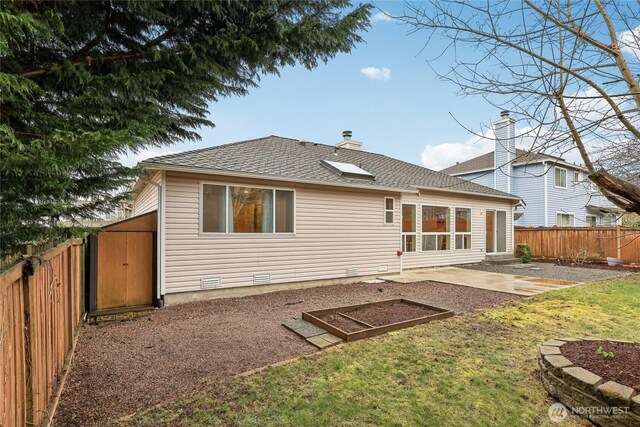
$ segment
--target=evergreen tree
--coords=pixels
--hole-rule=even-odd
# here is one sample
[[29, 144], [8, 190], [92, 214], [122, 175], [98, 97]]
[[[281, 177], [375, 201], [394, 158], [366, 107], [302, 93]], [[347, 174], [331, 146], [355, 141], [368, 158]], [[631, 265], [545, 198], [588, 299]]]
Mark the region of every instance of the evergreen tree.
[[346, 0], [182, 1], [107, 1], [3, 1], [0, 6], [0, 88], [1, 92], [0, 153], [0, 249], [7, 250], [11, 245], [68, 237], [80, 229], [62, 226], [60, 221], [78, 221], [111, 210], [129, 195], [117, 191], [128, 184], [141, 171], [123, 166], [117, 161], [119, 154], [198, 138], [197, 128], [214, 125], [206, 118], [207, 104], [225, 96], [243, 95], [258, 84], [261, 74], [277, 74], [282, 67], [300, 64], [310, 69], [342, 52], [349, 52], [361, 39], [358, 33], [368, 27], [370, 5], [353, 7]]

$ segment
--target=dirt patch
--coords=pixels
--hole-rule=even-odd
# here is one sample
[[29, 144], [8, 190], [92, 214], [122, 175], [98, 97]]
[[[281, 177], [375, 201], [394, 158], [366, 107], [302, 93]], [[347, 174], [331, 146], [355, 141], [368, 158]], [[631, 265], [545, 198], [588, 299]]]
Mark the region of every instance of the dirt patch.
[[392, 304], [364, 307], [345, 313], [357, 320], [364, 322], [375, 327], [377, 327], [433, 315], [441, 313], [441, 311], [431, 309], [412, 304], [401, 302]]
[[615, 271], [620, 271], [634, 273], [640, 272], [640, 266], [610, 266], [604, 262], [599, 262], [578, 264], [570, 260], [564, 259], [559, 259], [542, 258], [538, 259], [535, 259], [535, 262], [548, 263], [566, 267], [593, 269]]
[[344, 317], [336, 313], [328, 314], [316, 316], [319, 319], [347, 333], [354, 332], [366, 329], [366, 327], [350, 319]]
[[157, 404], [166, 403], [197, 391], [207, 381], [221, 383], [240, 373], [284, 360], [316, 352], [315, 348], [293, 332], [286, 330], [281, 324], [301, 316], [301, 312], [399, 298], [428, 300], [437, 305], [463, 311], [487, 307], [510, 300], [520, 300], [519, 296], [469, 287], [430, 282], [417, 282], [408, 284], [348, 284], [276, 292], [239, 298], [228, 298], [188, 303], [159, 309], [149, 316], [128, 321], [83, 326], [77, 346], [74, 362], [61, 398], [55, 420], [57, 426], [83, 426], [110, 425], [117, 418]]
[[[640, 391], [640, 344], [622, 343], [607, 341], [582, 341], [578, 342], [572, 342], [565, 344], [561, 347], [561, 353], [576, 365], [584, 368], [600, 376], [606, 381], [611, 380], [635, 389], [636, 391]], [[606, 352], [612, 352], [614, 357], [605, 357], [597, 352], [599, 348]]]

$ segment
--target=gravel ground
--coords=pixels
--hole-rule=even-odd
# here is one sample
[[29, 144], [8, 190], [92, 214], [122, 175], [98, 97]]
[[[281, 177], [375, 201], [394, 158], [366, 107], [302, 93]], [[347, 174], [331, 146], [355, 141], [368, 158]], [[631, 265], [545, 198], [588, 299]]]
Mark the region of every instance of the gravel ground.
[[196, 391], [205, 380], [223, 382], [240, 373], [262, 366], [315, 352], [315, 348], [298, 336], [282, 327], [282, 323], [301, 316], [303, 311], [403, 297], [421, 298], [457, 310], [477, 309], [520, 298], [512, 295], [469, 287], [430, 282], [418, 282], [409, 284], [360, 284], [327, 286], [307, 289], [282, 291], [247, 297], [218, 299], [177, 305], [158, 310], [149, 316], [133, 320], [83, 326], [76, 349], [74, 363], [66, 383], [55, 418], [55, 426], [82, 426], [109, 425], [114, 419], [160, 403], [167, 402]]
[[[474, 270], [508, 274], [555, 279], [579, 282], [588, 282], [626, 275], [631, 273], [626, 272], [606, 270], [601, 269], [559, 266], [552, 263], [541, 263], [518, 264], [508, 265], [485, 265], [479, 264], [460, 266], [458, 267]], [[523, 270], [514, 266], [526, 266]], [[541, 269], [539, 270], [531, 270], [532, 267]]]

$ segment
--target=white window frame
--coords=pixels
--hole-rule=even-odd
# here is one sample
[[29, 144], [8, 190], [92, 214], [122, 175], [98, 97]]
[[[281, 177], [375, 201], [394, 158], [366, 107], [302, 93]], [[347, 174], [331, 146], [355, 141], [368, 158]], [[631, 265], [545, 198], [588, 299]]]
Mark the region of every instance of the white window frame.
[[450, 206], [433, 204], [420, 204], [420, 215], [421, 221], [423, 218], [423, 207], [445, 208], [449, 210], [449, 232], [425, 232], [421, 226], [421, 244], [425, 241], [424, 237], [429, 236], [436, 235], [436, 241], [439, 235], [445, 235], [449, 237], [449, 249], [438, 249], [437, 244], [435, 250], [425, 250], [421, 245], [421, 252], [436, 252], [451, 251], [456, 243], [451, 241], [455, 239], [452, 232], [453, 227], [451, 225], [451, 214], [452, 210]]
[[594, 224], [595, 224], [594, 226], [595, 228], [598, 224], [598, 220], [597, 222], [598, 217], [597, 215], [591, 214], [586, 214], [585, 217], [585, 227], [591, 227], [590, 223], [589, 218], [593, 218], [595, 219]]
[[574, 170], [573, 173], [573, 183], [576, 184], [577, 184], [581, 182], [580, 177], [580, 171], [576, 170]]
[[[565, 168], [557, 166], [554, 166], [554, 184], [555, 188], [566, 189], [568, 188], [568, 170]], [[564, 171], [565, 179], [565, 184], [564, 186], [558, 185], [557, 181], [556, 180], [556, 174], [557, 170]]]
[[[384, 225], [394, 225], [395, 223], [395, 198], [391, 197], [385, 197], [383, 203], [383, 221]], [[393, 205], [392, 209], [391, 210], [387, 209], [387, 200], [391, 200]], [[391, 212], [392, 214], [392, 220], [391, 222], [387, 222], [387, 213], [388, 213]]]
[[[459, 251], [471, 251], [473, 248], [473, 238], [472, 234], [473, 226], [473, 209], [468, 206], [454, 206], [452, 211], [453, 217], [452, 216], [453, 222], [453, 239], [452, 246], [454, 250]], [[472, 231], [466, 232], [458, 232], [456, 225], [456, 209], [468, 209], [470, 217], [470, 230]], [[456, 245], [456, 238], [458, 234], [463, 235], [470, 235], [470, 249], [462, 248], [458, 249]]]
[[[556, 211], [556, 226], [559, 227], [575, 227], [575, 213], [571, 212], [560, 211]], [[559, 225], [558, 222], [558, 215], [567, 215], [573, 218], [572, 225], [567, 226], [565, 225]]]
[[[488, 212], [490, 211], [494, 212], [494, 232], [492, 237], [493, 241], [494, 252], [486, 252], [489, 254], [504, 254], [509, 252], [508, 245], [505, 244], [505, 252], [496, 252], [498, 243], [498, 212], [505, 212], [505, 228], [506, 240], [508, 240], [508, 234], [507, 232], [509, 228], [507, 225], [508, 223], [508, 217], [509, 211], [502, 209], [492, 208], [490, 209], [485, 209], [485, 224], [486, 222], [486, 217]], [[515, 220], [515, 212], [513, 212], [514, 216], [512, 227]], [[486, 224], [485, 227], [485, 236], [486, 234]], [[485, 245], [485, 252], [486, 250], [486, 243]]]
[[[232, 183], [213, 181], [199, 181], [199, 188], [198, 217], [198, 234], [201, 236], [228, 236], [248, 238], [261, 238], [279, 236], [295, 236], [297, 232], [297, 191], [293, 188], [267, 186], [239, 183]], [[272, 190], [274, 199], [273, 208], [273, 232], [267, 233], [234, 233], [229, 231], [228, 219], [229, 211], [229, 187], [242, 187], [260, 189]], [[203, 194], [204, 185], [215, 185], [225, 187], [225, 232], [207, 232], [203, 231], [203, 218], [204, 214], [203, 207], [204, 201]], [[293, 192], [293, 232], [276, 232], [276, 215], [275, 192], [276, 190]]]
[[[418, 232], [418, 208], [416, 203], [401, 203], [401, 222], [400, 226], [401, 234], [401, 249], [403, 253], [416, 253], [419, 251]], [[415, 221], [414, 232], [404, 232], [402, 227], [403, 227], [403, 205], [413, 206], [415, 211]], [[406, 251], [406, 241], [405, 236], [410, 235], [415, 236], [415, 251]]]
[[[610, 214], [606, 214], [601, 217], [601, 225], [607, 227], [615, 227], [617, 224], [617, 219], [615, 215]], [[605, 219], [611, 220], [609, 224], [605, 224]]]

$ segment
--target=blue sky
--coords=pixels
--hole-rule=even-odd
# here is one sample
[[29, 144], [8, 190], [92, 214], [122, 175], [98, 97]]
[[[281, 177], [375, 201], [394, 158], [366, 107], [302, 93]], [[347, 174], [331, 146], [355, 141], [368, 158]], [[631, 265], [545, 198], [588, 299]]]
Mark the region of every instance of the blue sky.
[[[247, 96], [225, 98], [209, 106], [209, 117], [217, 126], [198, 130], [203, 141], [176, 144], [144, 151], [124, 159], [125, 163], [132, 164], [149, 157], [212, 146], [271, 135], [276, 135], [329, 144], [339, 143], [343, 129], [353, 130], [353, 139], [363, 142], [363, 150], [380, 153], [437, 170], [493, 150], [493, 141], [479, 140], [464, 127], [479, 131], [499, 118], [499, 111], [481, 98], [457, 95], [457, 87], [452, 83], [440, 81], [425, 60], [439, 53], [442, 46], [432, 42], [428, 51], [423, 49], [427, 33], [409, 34], [411, 28], [395, 22], [376, 10], [369, 31], [363, 34], [364, 41], [349, 54], [342, 54], [310, 71], [301, 66], [284, 68], [279, 76], [263, 76], [259, 88], [254, 88]], [[401, 15], [404, 2], [376, 2], [376, 6], [392, 15]], [[571, 161], [579, 158], [569, 153], [564, 156]]]
[[[499, 116], [499, 112], [480, 99], [458, 96], [455, 85], [439, 81], [426, 62], [428, 52], [421, 52], [426, 34], [408, 35], [409, 28], [389, 20], [378, 18], [373, 21], [368, 32], [362, 34], [365, 42], [359, 45], [349, 54], [341, 54], [310, 72], [303, 67], [290, 67], [282, 70], [281, 76], [263, 76], [259, 88], [252, 89], [248, 96], [225, 98], [210, 105], [210, 118], [217, 126], [198, 130], [203, 140], [196, 143], [179, 143], [162, 148], [156, 148], [132, 155], [125, 161], [129, 164], [156, 155], [208, 147], [272, 134], [334, 145], [341, 140], [342, 130], [353, 130], [353, 139], [363, 142], [363, 150], [381, 153], [414, 163], [435, 167], [436, 165], [421, 161], [421, 155], [426, 146], [467, 141], [470, 135], [449, 115], [453, 114], [466, 125], [478, 130], [480, 122], [489, 123]], [[389, 70], [389, 79], [372, 79], [360, 70], [369, 67]], [[378, 7], [392, 14], [402, 13], [403, 2], [377, 2]], [[438, 165], [444, 167], [453, 160]]]

